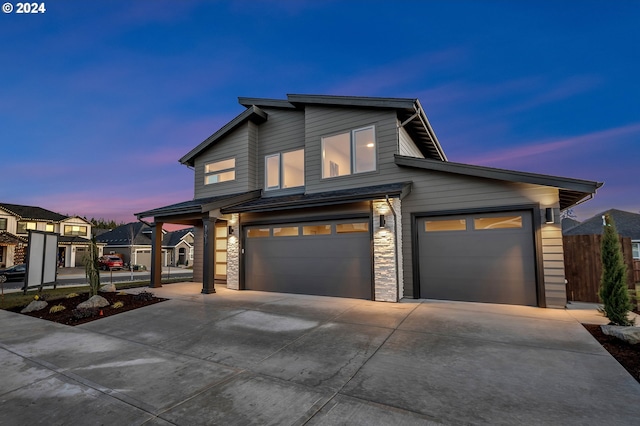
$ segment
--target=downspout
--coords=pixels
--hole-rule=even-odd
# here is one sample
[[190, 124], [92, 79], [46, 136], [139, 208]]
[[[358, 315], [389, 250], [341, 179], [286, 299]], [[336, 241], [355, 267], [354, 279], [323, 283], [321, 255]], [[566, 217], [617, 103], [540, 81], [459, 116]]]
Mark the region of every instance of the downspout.
[[388, 205], [394, 217], [394, 239], [395, 237], [394, 246], [395, 248], [394, 253], [396, 269], [395, 273], [396, 277], [396, 302], [399, 302], [399, 267], [403, 267], [400, 265], [398, 265], [398, 257], [397, 230], [398, 226], [397, 221], [397, 215], [395, 210], [390, 202], [389, 196], [385, 195], [387, 205]]

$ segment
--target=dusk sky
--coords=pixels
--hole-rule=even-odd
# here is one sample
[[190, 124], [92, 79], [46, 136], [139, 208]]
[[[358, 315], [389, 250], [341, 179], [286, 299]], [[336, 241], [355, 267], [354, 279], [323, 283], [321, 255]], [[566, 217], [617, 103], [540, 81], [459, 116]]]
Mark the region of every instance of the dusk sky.
[[573, 209], [580, 221], [611, 207], [640, 213], [640, 1], [505, 1], [165, 1], [101, 0], [79, 1], [45, 0], [46, 13], [33, 14], [0, 13], [0, 202], [38, 206], [64, 214], [127, 221], [136, 220], [132, 213], [193, 199], [193, 172], [177, 160], [242, 111], [237, 96], [284, 99], [290, 93], [419, 98], [450, 161], [606, 182], [593, 199]]

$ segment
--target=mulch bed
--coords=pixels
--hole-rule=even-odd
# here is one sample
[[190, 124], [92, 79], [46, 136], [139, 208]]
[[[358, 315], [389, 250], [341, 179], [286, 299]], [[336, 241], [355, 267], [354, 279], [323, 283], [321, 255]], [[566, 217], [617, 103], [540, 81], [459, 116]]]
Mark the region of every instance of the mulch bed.
[[603, 333], [599, 325], [589, 324], [582, 324], [593, 336], [640, 384], [640, 344], [633, 345], [612, 336], [606, 335]]
[[[103, 293], [98, 294], [110, 302], [110, 306], [102, 308], [98, 308], [93, 312], [85, 312], [86, 317], [82, 318], [78, 318], [78, 314], [74, 315], [74, 311], [79, 303], [86, 301], [89, 297], [87, 292], [76, 297], [51, 300], [47, 300], [48, 306], [42, 310], [23, 314], [33, 317], [72, 326], [78, 325], [97, 320], [103, 318], [143, 307], [164, 301], [169, 299], [159, 298], [154, 296], [150, 296], [146, 298], [140, 297], [133, 294]], [[62, 305], [66, 308], [60, 312], [52, 313], [49, 312], [50, 308], [56, 305]], [[123, 306], [119, 308], [112, 307], [115, 302], [122, 302]], [[24, 307], [13, 309], [11, 311], [19, 313]]]

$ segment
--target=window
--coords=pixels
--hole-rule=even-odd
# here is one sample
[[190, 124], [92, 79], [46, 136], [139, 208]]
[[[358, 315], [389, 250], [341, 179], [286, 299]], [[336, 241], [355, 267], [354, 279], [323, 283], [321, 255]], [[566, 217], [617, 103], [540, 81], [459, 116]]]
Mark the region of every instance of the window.
[[17, 233], [20, 234], [27, 234], [29, 229], [30, 230], [36, 230], [36, 222], [29, 222], [20, 221], [17, 225]]
[[270, 228], [252, 228], [247, 230], [247, 237], [250, 238], [269, 237], [270, 235]]
[[506, 217], [496, 217], [474, 218], [474, 228], [477, 230], [498, 229], [517, 228], [522, 228], [522, 216], [508, 216]]
[[45, 229], [46, 232], [55, 232], [54, 224], [52, 223], [47, 223]]
[[640, 260], [640, 242], [632, 242], [632, 255], [633, 259], [635, 259]]
[[7, 230], [7, 219], [5, 218], [0, 218], [0, 230]]
[[65, 225], [64, 228], [64, 235], [67, 236], [87, 236], [87, 227], [85, 226], [73, 225]]
[[205, 184], [211, 184], [218, 183], [235, 180], [235, 158], [225, 160], [212, 163], [205, 164]]
[[298, 236], [299, 234], [299, 228], [296, 226], [292, 227], [277, 227], [273, 228], [273, 236], [275, 237], [292, 236]]
[[325, 225], [313, 225], [303, 226], [303, 235], [326, 235], [331, 234], [331, 225], [327, 224]]
[[357, 129], [349, 132], [322, 138], [322, 178], [328, 178], [349, 175], [353, 173], [360, 173], [376, 170], [376, 155], [374, 126], [365, 128]]
[[267, 190], [290, 188], [304, 186], [304, 149], [293, 151], [270, 155], [265, 157], [265, 186]]
[[466, 219], [451, 219], [449, 220], [429, 220], [425, 221], [425, 232], [453, 231], [466, 231]]
[[364, 232], [368, 232], [368, 222], [361, 222], [359, 223], [350, 223], [336, 224], [336, 233], [345, 233]]

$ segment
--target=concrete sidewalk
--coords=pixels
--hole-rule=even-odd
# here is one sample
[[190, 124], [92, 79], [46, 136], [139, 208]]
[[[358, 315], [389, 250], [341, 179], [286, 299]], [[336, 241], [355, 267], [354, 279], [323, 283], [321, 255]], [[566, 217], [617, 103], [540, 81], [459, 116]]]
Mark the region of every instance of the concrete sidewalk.
[[0, 400], [2, 425], [47, 424], [99, 424], [166, 425], [223, 424], [228, 425], [269, 424], [324, 425], [533, 424], [636, 425], [640, 416], [640, 385], [594, 340], [578, 321], [607, 322], [593, 310], [555, 310], [503, 305], [429, 301], [413, 301], [391, 304], [349, 299], [231, 290], [218, 286], [216, 294], [202, 295], [200, 283], [170, 284], [152, 292], [171, 300], [76, 327], [64, 326], [0, 310]]

